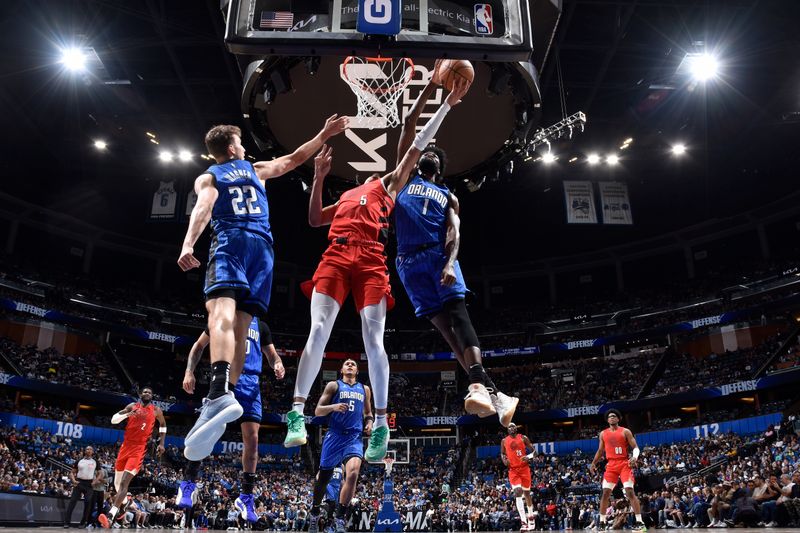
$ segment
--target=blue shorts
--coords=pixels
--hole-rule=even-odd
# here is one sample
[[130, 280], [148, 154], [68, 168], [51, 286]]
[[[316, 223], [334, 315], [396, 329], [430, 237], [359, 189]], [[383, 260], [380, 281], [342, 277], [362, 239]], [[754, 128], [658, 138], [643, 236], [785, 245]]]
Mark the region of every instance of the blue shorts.
[[357, 431], [346, 434], [342, 434], [329, 430], [325, 435], [323, 441], [320, 462], [320, 469], [332, 469], [343, 464], [347, 460], [352, 457], [363, 458], [363, 445], [361, 432]]
[[440, 312], [444, 303], [456, 299], [464, 299], [467, 290], [458, 260], [454, 265], [456, 280], [452, 286], [446, 287], [441, 284], [442, 271], [447, 261], [447, 257], [441, 246], [437, 246], [417, 252], [398, 255], [396, 262], [397, 271], [404, 287], [415, 309], [416, 316], [427, 318], [434, 316]]
[[262, 420], [262, 407], [259, 375], [242, 373], [234, 389], [234, 394], [235, 398], [243, 408], [243, 413], [238, 422], [246, 422], [248, 421], [260, 423]]
[[264, 238], [254, 233], [242, 230], [229, 230], [213, 234], [211, 243], [204, 291], [207, 296], [214, 291], [225, 290], [233, 290], [236, 294], [237, 307], [259, 317], [264, 318], [269, 306], [273, 274], [274, 256], [272, 245]]

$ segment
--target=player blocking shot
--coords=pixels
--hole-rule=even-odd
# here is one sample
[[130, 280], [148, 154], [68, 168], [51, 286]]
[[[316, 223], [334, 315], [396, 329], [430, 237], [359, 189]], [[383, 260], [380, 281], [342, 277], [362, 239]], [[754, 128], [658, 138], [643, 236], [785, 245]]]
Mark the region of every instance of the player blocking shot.
[[[605, 471], [603, 475], [602, 492], [600, 503], [600, 524], [598, 528], [609, 530], [613, 527], [606, 522], [606, 511], [608, 507], [611, 493], [618, 482], [622, 480], [625, 496], [630, 503], [635, 515], [634, 529], [647, 531], [641, 513], [640, 503], [634, 492], [635, 481], [632, 469], [636, 466], [640, 453], [637, 443], [631, 431], [619, 425], [621, 418], [621, 412], [615, 409], [610, 409], [605, 416], [609, 427], [599, 433], [599, 446], [590, 466], [590, 471], [596, 474], [596, 466], [604, 454], [607, 462]], [[628, 449], [632, 450], [630, 458], [628, 456]]]
[[329, 427], [323, 439], [319, 470], [316, 477], [311, 510], [309, 514], [309, 533], [318, 533], [318, 528], [321, 502], [325, 497], [336, 468], [343, 464], [344, 479], [340, 487], [334, 517], [334, 528], [336, 533], [343, 533], [345, 529], [345, 518], [348, 514], [350, 504], [355, 494], [358, 477], [363, 457], [362, 433], [370, 436], [373, 424], [371, 405], [371, 392], [369, 387], [357, 382], [358, 364], [352, 359], [346, 359], [340, 369], [341, 379], [329, 382], [322, 393], [315, 410], [315, 416], [329, 416]]
[[245, 149], [241, 143], [241, 129], [230, 125], [214, 126], [205, 136], [206, 147], [216, 162], [195, 180], [195, 188], [198, 198], [192, 213], [178, 263], [185, 272], [201, 265], [194, 255], [194, 245], [210, 220], [212, 228], [212, 237], [206, 274], [205, 289], [212, 374], [208, 396], [204, 400], [199, 418], [186, 436], [184, 454], [187, 459], [198, 461], [208, 456], [229, 423], [239, 418], [243, 411], [232, 392], [244, 365], [247, 331], [254, 315], [264, 319], [269, 305], [274, 264], [273, 243], [265, 184], [267, 180], [284, 175], [306, 161], [331, 137], [342, 132], [347, 127], [348, 119], [334, 115], [328, 119], [319, 133], [292, 153], [270, 161], [251, 163], [245, 160]]
[[520, 517], [522, 531], [532, 530], [534, 526], [533, 504], [531, 494], [531, 475], [529, 461], [533, 459], [534, 455], [533, 447], [528, 437], [519, 433], [516, 425], [512, 422], [508, 426], [507, 431], [508, 435], [502, 439], [500, 448], [503, 464], [508, 467], [509, 482], [514, 492], [516, 506]]
[[[285, 375], [283, 363], [274, 346], [271, 332], [265, 322], [254, 316], [247, 331], [247, 339], [243, 369], [233, 389], [234, 398], [241, 405], [243, 412], [239, 420], [243, 443], [240, 493], [234, 504], [242, 517], [252, 523], [258, 520], [255, 510], [254, 490], [258, 457], [258, 433], [262, 418], [262, 404], [260, 384], [260, 378], [262, 371], [262, 359], [265, 358], [273, 371], [276, 379], [283, 379]], [[189, 394], [194, 394], [195, 382], [194, 371], [210, 340], [208, 333], [203, 331], [190, 350], [183, 382], [183, 390]], [[185, 479], [189, 480], [196, 475], [199, 465], [198, 461], [190, 461]]]
[[309, 223], [314, 226], [330, 225], [328, 247], [310, 283], [304, 284], [304, 290], [311, 299], [311, 326], [309, 337], [299, 362], [292, 409], [287, 415], [287, 435], [283, 445], [288, 447], [305, 444], [307, 439], [303, 413], [305, 404], [320, 368], [324, 351], [337, 315], [348, 293], [352, 292], [361, 319], [362, 333], [375, 405], [375, 423], [364, 458], [371, 462], [378, 462], [386, 455], [389, 433], [386, 417], [388, 400], [389, 368], [388, 358], [383, 343], [386, 313], [393, 303], [385, 259], [385, 247], [388, 237], [389, 218], [393, 210], [398, 192], [403, 189], [423, 149], [429, 144], [451, 107], [457, 104], [469, 88], [469, 82], [461, 80], [428, 123], [417, 135], [394, 170], [382, 177], [374, 176], [361, 185], [344, 193], [335, 204], [322, 208], [322, 193], [325, 177], [330, 170], [332, 151], [329, 147], [321, 151], [315, 160], [315, 173], [309, 205]]
[[98, 520], [104, 528], [110, 528], [120, 514], [120, 510], [126, 503], [126, 497], [131, 480], [136, 476], [141, 468], [146, 452], [147, 445], [151, 438], [155, 421], [159, 422], [159, 441], [157, 453], [160, 457], [164, 452], [164, 444], [167, 432], [166, 422], [161, 409], [152, 403], [153, 392], [150, 387], [143, 387], [140, 392], [139, 401], [129, 404], [123, 409], [112, 416], [111, 420], [112, 424], [118, 424], [127, 420], [123, 441], [118, 454], [114, 469], [115, 473], [114, 482], [116, 493], [109, 512], [98, 516]]
[[[468, 375], [470, 383], [464, 406], [467, 413], [485, 417], [497, 414], [501, 425], [508, 426], [513, 418], [519, 399], [500, 392], [483, 367], [479, 341], [466, 307], [465, 298], [467, 290], [457, 257], [460, 243], [459, 199], [444, 185], [443, 177], [447, 162], [445, 151], [433, 145], [423, 147], [413, 175], [406, 185], [397, 195], [395, 210], [395, 228], [397, 240], [397, 272], [419, 318], [427, 319], [438, 329], [455, 354], [459, 363]], [[405, 120], [398, 147], [398, 156], [406, 151], [413, 138], [422, 109], [438, 85], [432, 80], [423, 90]]]

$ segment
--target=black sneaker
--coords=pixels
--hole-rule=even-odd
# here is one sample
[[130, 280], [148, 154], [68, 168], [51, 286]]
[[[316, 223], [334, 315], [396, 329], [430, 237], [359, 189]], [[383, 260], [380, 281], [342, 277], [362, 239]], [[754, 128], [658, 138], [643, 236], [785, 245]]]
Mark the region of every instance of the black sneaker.
[[647, 528], [644, 523], [640, 521], [636, 521], [633, 526], [633, 530], [637, 530], [642, 532], [646, 532]]

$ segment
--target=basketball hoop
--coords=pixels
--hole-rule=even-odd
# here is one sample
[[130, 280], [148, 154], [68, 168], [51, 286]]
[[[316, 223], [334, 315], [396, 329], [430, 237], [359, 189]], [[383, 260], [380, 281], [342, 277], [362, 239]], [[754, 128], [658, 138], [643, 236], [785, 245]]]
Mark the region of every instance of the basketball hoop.
[[350, 87], [357, 98], [358, 110], [355, 122], [357, 126], [370, 128], [379, 127], [395, 127], [400, 124], [397, 107], [397, 102], [404, 89], [412, 79], [414, 72], [414, 62], [408, 58], [389, 58], [348, 56], [341, 65], [340, 76]]
[[383, 459], [383, 461], [385, 465], [385, 472], [387, 476], [391, 473], [395, 459], [391, 457], [388, 456]]

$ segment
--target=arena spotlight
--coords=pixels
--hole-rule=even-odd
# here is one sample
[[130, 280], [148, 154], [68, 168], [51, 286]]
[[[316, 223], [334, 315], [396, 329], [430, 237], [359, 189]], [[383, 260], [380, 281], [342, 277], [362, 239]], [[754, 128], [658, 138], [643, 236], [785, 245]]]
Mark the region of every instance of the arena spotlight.
[[679, 156], [685, 154], [686, 150], [686, 146], [682, 143], [678, 143], [674, 145], [673, 145], [671, 149], [673, 155]]
[[187, 150], [180, 150], [178, 154], [178, 157], [181, 162], [187, 162], [191, 161], [192, 157], [192, 154]]
[[104, 141], [99, 139], [94, 141], [93, 146], [98, 150], [102, 151], [106, 149], [108, 144]]
[[557, 156], [550, 151], [548, 151], [542, 155], [542, 159], [543, 163], [547, 164], [551, 164], [557, 160]]
[[573, 133], [581, 133], [584, 131], [587, 119], [583, 112], [578, 112], [546, 128], [540, 129], [535, 132], [532, 139], [528, 143], [528, 148], [535, 151], [537, 147], [543, 144], [548, 144], [552, 141], [563, 138], [572, 139]]
[[173, 155], [171, 152], [164, 150], [159, 153], [159, 159], [163, 162], [168, 163], [172, 161], [173, 159]]
[[609, 154], [606, 159], [606, 163], [611, 166], [617, 165], [619, 161], [619, 157], [615, 154]]
[[589, 154], [587, 158], [587, 162], [591, 165], [595, 165], [599, 163], [601, 158], [598, 154], [594, 153], [590, 154]]
[[719, 63], [716, 57], [706, 53], [690, 55], [687, 59], [689, 60], [689, 69], [692, 76], [696, 81], [705, 82], [715, 77], [718, 73], [719, 67]]
[[61, 59], [60, 61], [66, 69], [72, 72], [81, 72], [85, 70], [87, 57], [80, 48], [73, 47], [69, 48], [61, 49]]

